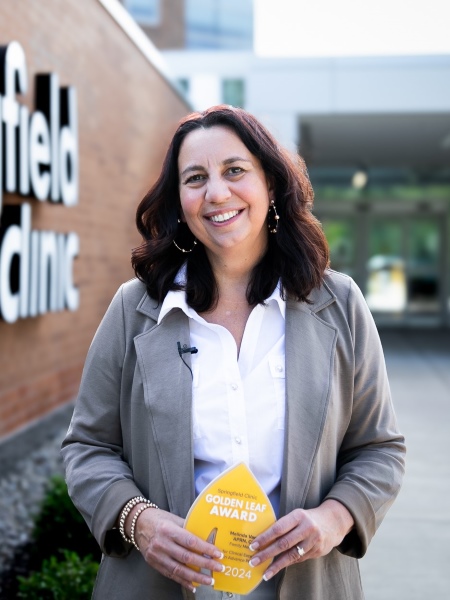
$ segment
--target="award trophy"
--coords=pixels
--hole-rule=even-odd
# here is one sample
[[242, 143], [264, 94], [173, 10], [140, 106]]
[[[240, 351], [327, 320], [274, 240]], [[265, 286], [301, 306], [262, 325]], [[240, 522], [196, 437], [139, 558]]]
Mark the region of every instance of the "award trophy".
[[224, 573], [214, 572], [213, 576], [215, 581], [213, 589], [244, 595], [248, 594], [258, 586], [271, 560], [267, 560], [255, 567], [249, 566], [249, 561], [254, 553], [248, 548], [254, 538], [265, 530], [277, 520], [268, 498], [253, 474], [245, 463], [239, 463], [225, 471], [211, 482], [195, 500], [186, 518], [184, 527], [201, 538], [216, 545], [224, 554], [222, 562], [225, 567]]

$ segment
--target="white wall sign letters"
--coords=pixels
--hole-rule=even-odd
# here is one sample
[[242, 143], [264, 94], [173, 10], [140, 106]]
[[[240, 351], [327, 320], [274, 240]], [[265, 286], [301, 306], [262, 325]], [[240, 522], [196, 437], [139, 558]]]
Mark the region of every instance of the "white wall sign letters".
[[25, 55], [21, 45], [14, 41], [0, 49], [0, 317], [11, 324], [19, 318], [34, 317], [50, 311], [75, 310], [79, 307], [79, 293], [73, 282], [73, 262], [79, 251], [79, 239], [76, 233], [63, 234], [50, 231], [31, 231], [31, 204], [3, 206], [3, 191], [54, 203], [62, 203], [68, 207], [78, 204], [78, 135], [76, 91], [73, 87], [60, 88], [57, 74], [38, 74], [35, 78], [35, 111], [31, 113], [27, 107], [16, 102], [16, 94], [23, 95], [27, 92], [28, 82]]

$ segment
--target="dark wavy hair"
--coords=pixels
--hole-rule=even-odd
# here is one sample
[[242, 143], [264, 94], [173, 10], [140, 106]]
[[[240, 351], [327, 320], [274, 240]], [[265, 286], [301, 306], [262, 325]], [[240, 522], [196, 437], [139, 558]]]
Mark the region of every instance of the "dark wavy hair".
[[[218, 291], [214, 275], [203, 245], [199, 241], [191, 253], [182, 253], [173, 245], [174, 238], [181, 247], [191, 248], [194, 240], [186, 225], [179, 225], [180, 209], [178, 159], [183, 140], [193, 130], [218, 126], [227, 127], [237, 135], [247, 148], [260, 162], [267, 178], [273, 187], [275, 204], [279, 217], [277, 233], [270, 233], [267, 251], [253, 270], [247, 290], [247, 300], [252, 306], [263, 302], [274, 290], [280, 278], [283, 296], [307, 302], [309, 293], [321, 284], [324, 272], [330, 262], [328, 246], [320, 224], [311, 212], [314, 197], [304, 161], [298, 156], [294, 157], [278, 145], [275, 139], [257, 119], [243, 109], [219, 104], [200, 113], [192, 113], [181, 120], [169, 146], [159, 178], [137, 207], [136, 223], [143, 240], [141, 245], [132, 251], [132, 263], [136, 276], [145, 283], [150, 296], [161, 303], [169, 290], [182, 289], [186, 291], [187, 304], [199, 312], [207, 311], [215, 307], [218, 299]], [[185, 285], [181, 286], [173, 280], [185, 260], [187, 277]]]

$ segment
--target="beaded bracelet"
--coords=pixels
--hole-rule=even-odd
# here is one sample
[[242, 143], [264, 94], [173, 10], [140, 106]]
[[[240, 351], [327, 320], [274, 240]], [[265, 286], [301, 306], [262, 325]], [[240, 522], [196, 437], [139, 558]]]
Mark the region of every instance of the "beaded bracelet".
[[141, 550], [135, 540], [135, 529], [138, 518], [144, 511], [150, 508], [159, 508], [153, 503], [149, 502], [144, 506], [142, 506], [138, 509], [133, 517], [131, 525], [130, 534], [130, 538], [132, 543], [139, 552]]
[[141, 496], [137, 496], [129, 500], [125, 505], [120, 514], [119, 523], [119, 530], [122, 537], [127, 543], [133, 543], [132, 539], [128, 538], [126, 534], [124, 529], [125, 523], [126, 518], [133, 508], [135, 506], [140, 503], [144, 503], [148, 507], [158, 508], [158, 506], [154, 504], [145, 498]]

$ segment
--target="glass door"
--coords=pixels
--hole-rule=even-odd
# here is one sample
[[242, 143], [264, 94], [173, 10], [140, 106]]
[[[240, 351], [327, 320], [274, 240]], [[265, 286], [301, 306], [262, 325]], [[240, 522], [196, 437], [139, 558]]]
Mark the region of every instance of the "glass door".
[[318, 215], [329, 243], [331, 267], [353, 277], [362, 290], [378, 325], [401, 326], [441, 325], [446, 319], [447, 309], [445, 265], [445, 233], [446, 215], [438, 212], [424, 214], [414, 210], [405, 211], [402, 207], [386, 207], [373, 205], [362, 211], [345, 207], [339, 212], [335, 207], [321, 208], [322, 213]]
[[376, 217], [369, 221], [368, 250], [365, 293], [367, 302], [377, 322], [381, 324], [435, 324], [441, 318], [440, 261], [441, 226], [437, 217], [433, 216], [424, 218], [416, 215]]
[[440, 300], [441, 296], [440, 257], [441, 237], [439, 223], [436, 219], [416, 219], [411, 220], [408, 230], [407, 247], [408, 302], [408, 310], [411, 315], [427, 315], [439, 313], [440, 308]]
[[366, 265], [366, 284], [365, 295], [369, 307], [374, 314], [378, 313], [383, 316], [389, 315], [393, 318], [399, 319], [403, 317], [407, 304], [407, 284], [405, 252], [405, 234], [404, 225], [401, 221], [384, 218], [376, 218], [369, 223], [368, 248], [368, 257]]
[[354, 278], [356, 277], [356, 252], [357, 238], [355, 234], [357, 230], [355, 219], [348, 216], [328, 216], [321, 219], [323, 229], [329, 245], [331, 268], [337, 271], [347, 274]]

